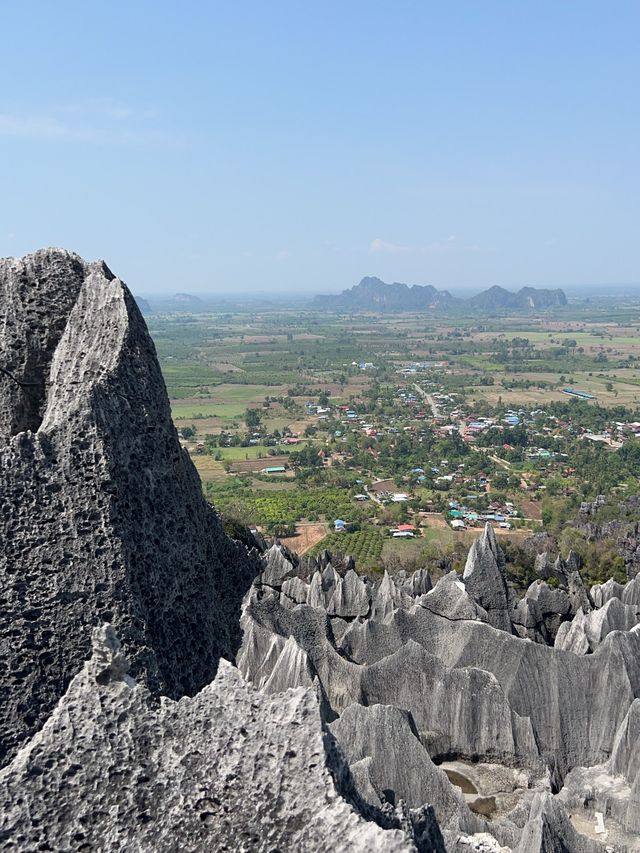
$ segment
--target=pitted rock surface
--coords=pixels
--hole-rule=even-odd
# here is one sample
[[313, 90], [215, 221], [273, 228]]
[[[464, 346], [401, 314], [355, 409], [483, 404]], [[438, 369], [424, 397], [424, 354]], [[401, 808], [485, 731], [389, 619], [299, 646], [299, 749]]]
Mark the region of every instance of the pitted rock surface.
[[221, 661], [216, 679], [193, 698], [155, 702], [146, 688], [125, 675], [126, 664], [111, 626], [96, 629], [93, 655], [74, 679], [42, 729], [0, 773], [0, 848], [18, 853], [29, 850], [190, 851], [317, 851], [410, 853], [414, 848], [399, 829], [386, 831], [358, 816], [337, 791], [327, 768], [319, 710], [314, 691], [299, 687], [271, 698], [249, 686], [229, 663]]
[[180, 445], [171, 420], [169, 403], [154, 348], [143, 319], [128, 288], [101, 262], [88, 263], [69, 252], [49, 248], [26, 258], [0, 260], [0, 364], [10, 375], [0, 375], [0, 764], [10, 758], [25, 740], [40, 728], [89, 654], [91, 627], [105, 620], [114, 623], [136, 678], [143, 679], [152, 691], [178, 697], [195, 693], [213, 679], [220, 656], [234, 657], [240, 638], [238, 623], [241, 600], [258, 568], [257, 558], [226, 537], [214, 512], [205, 502], [195, 469]]
[[487, 612], [489, 623], [502, 631], [512, 631], [511, 612], [513, 608], [512, 595], [507, 583], [504, 557], [497, 543], [493, 528], [488, 523], [481, 537], [474, 541], [468, 554], [463, 574], [463, 581], [468, 592], [475, 601]]

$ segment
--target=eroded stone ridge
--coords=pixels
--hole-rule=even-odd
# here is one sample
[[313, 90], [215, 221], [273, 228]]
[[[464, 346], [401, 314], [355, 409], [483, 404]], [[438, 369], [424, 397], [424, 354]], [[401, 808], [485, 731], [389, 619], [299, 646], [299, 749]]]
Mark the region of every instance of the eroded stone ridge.
[[363, 819], [338, 795], [327, 767], [318, 703], [314, 691], [298, 687], [272, 698], [257, 693], [227, 661], [221, 661], [216, 679], [193, 698], [155, 702], [147, 689], [126, 675], [127, 664], [112, 626], [103, 626], [94, 633], [93, 655], [74, 679], [44, 726], [0, 774], [0, 848], [18, 853], [29, 850], [232, 851], [345, 851], [405, 853], [415, 849], [400, 828], [386, 831]]
[[[640, 697], [640, 607], [633, 605], [637, 579], [624, 587], [609, 584], [592, 592], [586, 589], [574, 560], [556, 562], [553, 569], [563, 580], [558, 590], [538, 579], [519, 602], [508, 585], [502, 552], [489, 528], [471, 548], [463, 577], [452, 572], [433, 584], [423, 571], [396, 579], [387, 574], [375, 584], [333, 564], [331, 554], [298, 563], [275, 545], [264, 555], [267, 566], [279, 565], [280, 583], [264, 584], [260, 575], [247, 597], [243, 618], [244, 640], [237, 662], [244, 675], [267, 693], [317, 681], [330, 731], [347, 758], [355, 787], [366, 804], [380, 810], [400, 796], [410, 807], [430, 803], [449, 850], [601, 851], [593, 799], [586, 791], [601, 790], [596, 803], [607, 817], [607, 831], [616, 851], [640, 849], [634, 840], [639, 777], [633, 740]], [[452, 767], [453, 779], [473, 777], [476, 788], [464, 797], [438, 766]], [[614, 785], [622, 788], [615, 811], [604, 808]], [[570, 816], [579, 803], [584, 816], [574, 824]], [[619, 781], [605, 785], [603, 773]]]

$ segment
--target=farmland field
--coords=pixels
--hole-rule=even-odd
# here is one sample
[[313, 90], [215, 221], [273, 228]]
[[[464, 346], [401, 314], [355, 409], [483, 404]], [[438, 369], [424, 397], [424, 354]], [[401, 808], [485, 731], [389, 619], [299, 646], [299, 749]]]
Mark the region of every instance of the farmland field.
[[325, 549], [333, 553], [343, 553], [354, 557], [358, 568], [372, 570], [380, 567], [380, 559], [385, 542], [385, 536], [383, 532], [373, 526], [369, 526], [364, 529], [351, 533], [330, 533], [311, 549], [311, 555], [318, 554]]
[[[619, 446], [615, 432], [619, 423], [640, 421], [640, 302], [620, 308], [604, 300], [598, 304], [570, 305], [549, 315], [477, 318], [472, 316], [433, 317], [417, 314], [336, 313], [274, 307], [153, 316], [151, 326], [168, 388], [174, 421], [201, 477], [207, 495], [219, 511], [280, 536], [299, 530], [286, 541], [302, 549], [347, 548], [370, 568], [409, 566], [434, 559], [436, 553], [456, 554], [478, 535], [481, 525], [472, 523], [464, 532], [452, 531], [449, 501], [468, 503], [464, 512], [510, 503], [520, 522], [498, 532], [503, 539], [520, 543], [540, 520], [559, 513], [562, 518], [590, 492], [640, 488], [640, 475], [630, 462], [611, 464], [601, 454]], [[391, 540], [387, 530], [401, 522], [419, 523], [422, 535], [414, 541]], [[483, 436], [468, 435], [466, 425], [480, 415], [494, 424], [489, 451]], [[337, 517], [359, 528], [347, 534], [328, 533]], [[594, 395], [592, 402], [576, 401], [562, 392], [570, 386]], [[503, 423], [510, 408], [523, 423], [515, 431]], [[581, 439], [586, 432], [610, 431], [588, 447]], [[391, 499], [394, 492], [407, 493], [406, 504], [395, 505]], [[286, 471], [266, 476], [264, 467], [284, 466]], [[545, 454], [533, 461], [528, 458], [529, 445]], [[486, 478], [479, 485], [474, 475], [481, 470]]]
[[[265, 395], [265, 387], [258, 385], [241, 385], [219, 384], [211, 388], [212, 393], [208, 397], [192, 398], [178, 402], [172, 404], [172, 413], [175, 420], [193, 420], [200, 416], [230, 419], [241, 417], [249, 406], [260, 405]], [[274, 395], [286, 393], [286, 386], [269, 387], [269, 393]], [[172, 386], [168, 385], [170, 392]]]

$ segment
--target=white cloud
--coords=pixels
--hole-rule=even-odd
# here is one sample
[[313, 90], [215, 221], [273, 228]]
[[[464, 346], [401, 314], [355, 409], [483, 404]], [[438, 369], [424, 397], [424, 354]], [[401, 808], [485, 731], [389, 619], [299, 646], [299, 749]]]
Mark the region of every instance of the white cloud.
[[372, 253], [393, 253], [391, 254], [403, 253], [411, 251], [411, 247], [402, 245], [376, 238], [369, 244], [369, 251]]
[[69, 126], [55, 118], [43, 116], [21, 117], [9, 114], [0, 114], [0, 136], [6, 136], [35, 138], [46, 139], [64, 139], [73, 137], [78, 131], [73, 132]]
[[145, 122], [156, 117], [152, 111], [136, 112], [131, 106], [107, 99], [97, 99], [79, 103], [63, 105], [42, 113], [23, 114], [13, 113], [0, 113], [0, 137], [25, 138], [48, 142], [79, 142], [99, 144], [175, 144], [181, 141], [173, 134], [149, 127]]
[[431, 252], [435, 252], [452, 251], [461, 248], [465, 248], [460, 246], [456, 236], [454, 235], [449, 235], [446, 239], [435, 241], [427, 246], [424, 251]]
[[280, 249], [275, 255], [275, 259], [279, 261], [285, 260], [289, 258], [291, 255], [290, 251], [286, 249]]

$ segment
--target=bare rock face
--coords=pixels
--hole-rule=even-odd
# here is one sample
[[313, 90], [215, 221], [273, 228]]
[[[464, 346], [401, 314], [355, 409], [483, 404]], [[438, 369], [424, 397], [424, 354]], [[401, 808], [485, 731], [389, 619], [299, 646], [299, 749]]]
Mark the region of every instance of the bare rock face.
[[544, 581], [538, 580], [532, 583], [525, 595], [517, 604], [511, 615], [515, 631], [518, 635], [546, 645], [553, 645], [558, 632], [567, 621], [574, 615], [573, 604], [569, 594], [563, 589], [554, 589]]
[[488, 614], [489, 623], [500, 630], [512, 631], [511, 621], [512, 597], [507, 582], [504, 557], [497, 543], [492, 526], [487, 523], [481, 537], [473, 542], [468, 555], [463, 575], [463, 581], [469, 594]]
[[141, 851], [272, 850], [341, 851], [379, 850], [408, 853], [412, 848], [401, 830], [386, 831], [361, 819], [337, 792], [326, 765], [318, 703], [312, 690], [299, 687], [272, 698], [256, 693], [229, 663], [222, 661], [215, 681], [192, 698], [154, 702], [146, 687], [137, 684], [126, 674], [127, 664], [112, 626], [103, 626], [94, 633], [93, 656], [75, 677], [43, 728], [0, 773], [0, 845], [4, 851], [47, 850], [137, 850]]
[[571, 622], [566, 622], [561, 625], [555, 640], [555, 647], [572, 651], [577, 654], [586, 654], [595, 650], [612, 631], [629, 631], [640, 622], [640, 608], [633, 605], [624, 605], [619, 598], [610, 598], [601, 608], [584, 613], [580, 609]]
[[469, 594], [464, 584], [454, 571], [445, 576], [430, 590], [426, 594], [419, 597], [416, 601], [418, 605], [428, 611], [453, 621], [470, 620], [477, 620], [489, 622], [489, 617], [487, 613]]
[[[296, 604], [292, 600], [293, 579], [284, 580], [280, 589], [263, 585], [259, 576], [246, 599], [242, 622], [246, 632], [238, 662], [245, 677], [270, 692], [270, 684], [292, 685], [299, 669], [303, 683], [316, 682], [331, 733], [346, 756], [362, 813], [403, 800], [411, 809], [422, 803], [433, 811], [448, 850], [591, 853], [605, 849], [594, 831], [593, 779], [612, 776], [607, 764], [612, 754], [619, 755], [616, 773], [626, 773], [620, 788], [615, 814], [606, 809], [611, 786], [598, 799], [619, 853], [639, 849], [630, 841], [640, 784], [635, 768], [635, 717], [627, 714], [640, 700], [640, 632], [634, 607], [613, 597], [605, 607], [595, 609], [575, 566], [563, 573], [566, 589], [555, 589], [539, 579], [517, 603], [503, 578], [503, 555], [489, 530], [471, 551], [471, 583], [450, 572], [424, 594], [421, 578], [386, 577], [373, 585], [370, 611], [339, 617], [329, 603], [342, 578], [329, 562], [317, 564], [308, 584], [299, 573], [295, 578]], [[448, 762], [479, 775], [489, 796], [470, 794], [481, 814], [470, 813], [468, 803], [435, 765]], [[571, 629], [587, 640], [588, 648], [560, 648], [564, 634]], [[492, 788], [493, 781], [511, 773], [526, 778], [518, 788]], [[578, 809], [587, 816], [575, 824], [570, 815]], [[634, 597], [624, 586], [619, 596]], [[414, 825], [407, 827], [417, 844]], [[578, 603], [590, 606], [586, 615]], [[554, 632], [561, 638], [553, 648]]]
[[560, 798], [572, 812], [582, 812], [583, 820], [593, 820], [597, 813], [606, 816], [607, 841], [611, 842], [614, 850], [640, 851], [640, 699], [636, 699], [631, 705], [616, 734], [612, 754], [608, 761], [597, 766], [575, 768], [567, 776]]
[[557, 853], [562, 850], [571, 853], [604, 853], [604, 847], [596, 840], [588, 838], [576, 831], [562, 805], [547, 793], [539, 793], [533, 803], [529, 819], [524, 827], [520, 841], [514, 853]]
[[366, 761], [366, 777], [369, 784], [361, 784], [363, 796], [373, 805], [378, 807], [390, 800], [402, 799], [409, 807], [417, 808], [430, 801], [435, 802], [434, 812], [439, 826], [448, 830], [475, 833], [484, 829], [484, 822], [470, 811], [461, 794], [451, 786], [444, 772], [435, 766], [420, 741], [410, 714], [396, 707], [376, 704], [367, 706], [351, 705], [329, 728], [343, 748], [350, 765]]
[[239, 644], [238, 616], [242, 598], [258, 568], [258, 560], [225, 536], [216, 515], [203, 499], [196, 471], [178, 441], [154, 347], [131, 292], [102, 262], [87, 263], [73, 253], [49, 248], [26, 258], [0, 260], [0, 418], [0, 685], [0, 763], [7, 760], [44, 722], [89, 654], [92, 627], [104, 620], [115, 625], [135, 678], [142, 679], [153, 692], [176, 697], [194, 694], [213, 679], [220, 656], [233, 657]]

